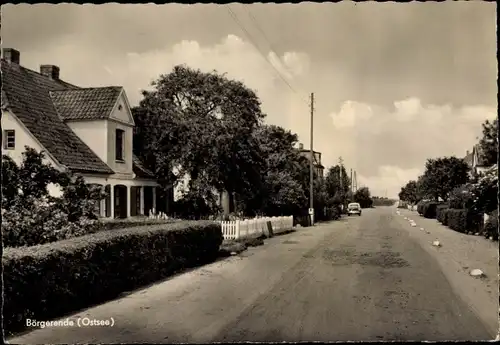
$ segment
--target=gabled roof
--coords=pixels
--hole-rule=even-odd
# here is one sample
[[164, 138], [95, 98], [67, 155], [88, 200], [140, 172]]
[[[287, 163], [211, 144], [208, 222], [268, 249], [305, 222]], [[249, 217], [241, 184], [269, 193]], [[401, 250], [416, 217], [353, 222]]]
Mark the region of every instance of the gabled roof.
[[475, 164], [476, 166], [483, 167], [487, 166], [484, 155], [481, 145], [477, 144], [474, 147], [474, 151], [476, 155], [476, 159]]
[[[109, 117], [120, 95], [124, 92], [122, 87], [117, 86], [90, 88], [81, 88], [59, 79], [54, 80], [39, 73], [2, 59], [1, 63], [2, 81], [2, 108], [10, 109], [16, 116], [57, 161], [75, 172], [113, 174], [113, 170], [94, 153], [70, 128], [64, 121], [87, 119], [105, 119]], [[154, 174], [146, 168], [142, 162], [134, 154], [133, 161], [133, 169], [137, 176], [147, 178], [154, 178]]]
[[6, 98], [6, 103], [13, 113], [54, 157], [60, 163], [74, 171], [83, 172], [90, 172], [110, 174], [114, 173], [59, 117], [49, 95], [50, 91], [79, 89], [77, 87], [65, 82], [53, 80], [38, 73], [25, 68], [17, 64], [8, 62], [2, 59], [1, 63], [2, 81], [2, 89]]
[[155, 177], [154, 173], [147, 169], [137, 156], [133, 153], [133, 170], [137, 177], [149, 178], [153, 178]]
[[82, 88], [78, 89], [71, 89], [51, 91], [49, 93], [58, 115], [64, 120], [89, 120], [108, 119], [113, 108], [122, 90], [122, 87], [112, 86], [110, 87]]

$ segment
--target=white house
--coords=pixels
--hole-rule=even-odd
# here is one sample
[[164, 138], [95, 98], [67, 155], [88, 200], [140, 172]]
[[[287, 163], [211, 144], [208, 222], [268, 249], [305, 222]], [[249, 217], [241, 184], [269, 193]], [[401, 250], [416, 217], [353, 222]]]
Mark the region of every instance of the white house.
[[477, 143], [473, 148], [472, 152], [467, 151], [466, 155], [463, 160], [468, 164], [471, 170], [470, 173], [472, 175], [484, 173], [492, 167], [486, 164], [483, 158], [483, 155], [481, 151], [481, 146]]
[[[111, 218], [123, 218], [148, 214], [149, 210], [156, 207], [156, 191], [157, 183], [152, 172], [148, 171], [132, 151], [134, 122], [125, 91], [121, 86], [83, 88], [70, 84], [60, 79], [60, 69], [53, 65], [42, 65], [38, 72], [20, 66], [20, 54], [16, 49], [6, 48], [2, 50], [1, 70], [2, 74], [2, 153], [11, 156], [19, 165], [26, 145], [40, 151], [45, 151], [46, 161], [61, 171], [68, 170], [83, 176], [87, 183], [104, 186], [109, 193], [109, 197], [100, 203], [100, 216]], [[61, 192], [54, 186], [48, 190], [54, 196]]]

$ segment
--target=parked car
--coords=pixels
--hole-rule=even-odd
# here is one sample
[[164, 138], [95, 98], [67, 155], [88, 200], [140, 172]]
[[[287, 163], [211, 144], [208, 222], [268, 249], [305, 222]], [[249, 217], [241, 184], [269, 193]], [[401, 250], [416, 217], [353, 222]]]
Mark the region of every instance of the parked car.
[[361, 217], [362, 211], [361, 207], [359, 203], [350, 203], [349, 205], [348, 203], [347, 211], [348, 215], [352, 215], [356, 214]]

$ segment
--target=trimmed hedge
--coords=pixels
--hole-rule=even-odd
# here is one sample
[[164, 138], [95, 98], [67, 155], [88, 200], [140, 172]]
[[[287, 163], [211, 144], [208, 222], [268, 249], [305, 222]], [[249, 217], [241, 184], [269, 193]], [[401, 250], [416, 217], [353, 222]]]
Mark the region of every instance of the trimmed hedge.
[[456, 231], [458, 232], [465, 233], [467, 229], [467, 210], [465, 209], [449, 209], [447, 213], [447, 217], [448, 225], [451, 229]]
[[144, 218], [119, 219], [107, 220], [101, 221], [101, 230], [112, 230], [128, 228], [150, 225], [169, 224], [174, 223], [180, 221], [176, 219], [152, 219], [144, 217]]
[[435, 202], [428, 202], [424, 204], [422, 210], [422, 214], [425, 218], [434, 219], [436, 218], [436, 210], [439, 203]]
[[67, 313], [115, 298], [122, 292], [131, 290], [163, 278], [181, 269], [212, 261], [217, 257], [223, 239], [220, 224], [207, 221], [193, 221], [101, 232], [37, 246], [5, 249], [3, 258], [4, 300], [4, 326], [8, 334], [22, 329], [27, 318], [46, 320], [60, 317]]
[[465, 209], [448, 209], [447, 214], [447, 225], [452, 229], [459, 232], [464, 233], [469, 231], [476, 232], [482, 232], [482, 215], [477, 214], [469, 210]]
[[445, 224], [446, 224], [446, 222], [447, 210], [449, 209], [448, 205], [444, 204], [440, 205], [439, 204], [436, 208], [436, 218], [440, 223]]
[[423, 215], [424, 211], [424, 206], [429, 202], [427, 201], [420, 201], [417, 205], [417, 211], [419, 215]]

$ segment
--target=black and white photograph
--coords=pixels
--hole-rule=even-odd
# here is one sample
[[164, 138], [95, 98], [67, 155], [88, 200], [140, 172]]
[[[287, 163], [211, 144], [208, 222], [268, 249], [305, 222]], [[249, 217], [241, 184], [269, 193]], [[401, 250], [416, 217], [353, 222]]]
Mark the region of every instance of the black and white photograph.
[[498, 116], [497, 3], [484, 1], [408, 2], [345, 1], [286, 3], [10, 4], [1, 5], [2, 261], [2, 331], [6, 344], [172, 344], [400, 341], [499, 341]]

